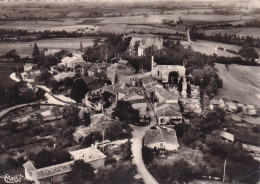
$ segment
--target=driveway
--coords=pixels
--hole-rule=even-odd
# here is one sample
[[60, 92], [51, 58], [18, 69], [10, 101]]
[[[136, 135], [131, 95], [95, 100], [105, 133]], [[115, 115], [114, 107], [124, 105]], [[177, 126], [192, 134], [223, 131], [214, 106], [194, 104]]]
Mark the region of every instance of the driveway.
[[133, 130], [134, 130], [132, 134], [133, 135], [132, 144], [132, 152], [134, 157], [133, 158], [133, 162], [137, 167], [138, 174], [142, 176], [143, 179], [146, 184], [158, 184], [158, 183], [155, 179], [150, 173], [145, 166], [144, 161], [143, 163], [142, 153], [141, 148], [142, 150], [142, 144], [143, 138], [145, 134], [145, 130], [147, 130], [151, 128], [149, 127], [156, 125], [156, 120], [154, 111], [150, 103], [147, 101], [151, 122], [149, 126], [145, 127], [132, 126]]

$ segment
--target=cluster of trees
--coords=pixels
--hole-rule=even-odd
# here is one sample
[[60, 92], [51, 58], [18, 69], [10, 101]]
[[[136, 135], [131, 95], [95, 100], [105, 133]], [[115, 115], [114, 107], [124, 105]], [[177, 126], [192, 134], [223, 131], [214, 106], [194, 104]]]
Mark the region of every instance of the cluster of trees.
[[80, 123], [79, 114], [79, 110], [80, 112], [79, 108], [73, 105], [69, 106], [65, 106], [62, 110], [62, 113], [63, 117], [66, 121], [67, 125], [75, 127], [79, 125]]
[[[255, 59], [259, 58], [259, 54], [256, 52], [254, 48], [246, 46], [244, 46], [239, 50], [238, 54], [239, 53], [242, 57]], [[259, 46], [260, 48], [260, 44], [259, 42]]]
[[32, 89], [27, 88], [26, 84], [22, 82], [19, 82], [8, 88], [7, 90], [0, 86], [0, 104], [4, 105], [4, 104], [8, 105], [12, 105], [19, 104], [28, 103], [36, 101], [38, 101], [44, 98], [44, 96], [45, 92], [41, 89], [39, 89], [35, 91]]
[[77, 79], [73, 82], [72, 87], [72, 88], [71, 92], [70, 97], [76, 101], [77, 102], [81, 102], [81, 101], [85, 96], [86, 92], [87, 94], [88, 89], [86, 84], [83, 79]]
[[203, 174], [203, 169], [195, 170], [193, 166], [188, 162], [182, 159], [178, 160], [176, 160], [176, 161], [170, 164], [165, 165], [157, 164], [152, 164], [149, 168], [150, 171], [153, 176], [157, 179], [159, 183], [173, 183], [177, 181], [178, 182], [185, 183], [193, 180], [202, 178]]
[[123, 121], [127, 123], [132, 123], [134, 124], [139, 122], [139, 111], [134, 109], [133, 108], [131, 103], [127, 101], [119, 100], [118, 99], [117, 104], [112, 114], [114, 117], [118, 117], [120, 121]]
[[[251, 175], [252, 174], [253, 174], [259, 170], [259, 163], [255, 160], [254, 160], [253, 156], [249, 155], [239, 144], [227, 143], [223, 141], [219, 140], [214, 137], [208, 137], [205, 142], [208, 148], [205, 158], [206, 158], [206, 160], [213, 168], [217, 166], [216, 162], [219, 162], [219, 158], [221, 158], [221, 163], [225, 163], [224, 162], [224, 160], [227, 160], [226, 170], [227, 178], [230, 181], [235, 180], [233, 181], [238, 181], [250, 183], [254, 183], [258, 181], [258, 179], [259, 175]], [[214, 174], [220, 174], [217, 176], [221, 176], [222, 173], [216, 173]], [[250, 174], [251, 176], [252, 177], [248, 177]], [[223, 164], [219, 165], [223, 166]], [[209, 156], [210, 153], [210, 158]]]
[[25, 161], [21, 158], [17, 158], [19, 159], [17, 160], [14, 159], [10, 157], [8, 158], [7, 158], [5, 162], [1, 163], [0, 164], [0, 173], [5, 174], [8, 170], [17, 169], [19, 167], [21, 167], [24, 162]]
[[[221, 140], [219, 136], [216, 136], [216, 130], [220, 130], [226, 122], [225, 117], [225, 111], [220, 108], [215, 108], [214, 110], [207, 113], [203, 118], [199, 117], [191, 119], [191, 123], [189, 124], [182, 123], [175, 126], [176, 133], [179, 141], [189, 147], [196, 148], [200, 149], [204, 155], [204, 159], [211, 167], [207, 169], [202, 167], [203, 174], [206, 175], [218, 177], [222, 178], [223, 170], [219, 168], [223, 168], [223, 164], [225, 159], [227, 159], [227, 176], [228, 180], [237, 180], [243, 181], [244, 178], [254, 172], [257, 171], [258, 163], [237, 143], [226, 143], [225, 141]], [[250, 183], [255, 182], [256, 177], [251, 177], [246, 181]]]
[[49, 55], [45, 56], [45, 51], [47, 50], [43, 49], [41, 52], [39, 49], [36, 43], [35, 42], [32, 54], [33, 61], [32, 62], [38, 65], [38, 67], [45, 69], [50, 69], [51, 66], [54, 66], [61, 62], [61, 59], [66, 56], [73, 56], [66, 50], [62, 50], [52, 55]]
[[212, 61], [216, 62], [214, 63], [228, 64], [226, 65], [232, 64], [236, 64], [248, 66], [260, 66], [259, 62], [258, 64], [254, 59], [243, 59], [240, 57], [229, 57], [219, 56], [213, 55], [215, 56], [210, 56], [211, 59], [212, 57]]
[[94, 168], [88, 163], [86, 163], [82, 160], [76, 160], [72, 166], [72, 170], [66, 175], [65, 180], [66, 181], [69, 183], [73, 184], [76, 183], [80, 183], [84, 184], [90, 182], [92, 182], [95, 176], [94, 172]]
[[189, 77], [189, 79], [191, 83], [201, 87], [201, 89], [205, 91], [208, 95], [213, 96], [217, 94], [218, 90], [218, 88], [222, 88], [223, 84], [223, 83], [222, 79], [218, 76], [216, 68], [214, 68], [209, 65], [205, 65], [203, 68], [195, 69], [191, 72], [192, 77]]
[[71, 157], [70, 153], [68, 151], [59, 149], [55, 149], [50, 151], [45, 149], [43, 149], [43, 150], [36, 154], [30, 154], [29, 157], [31, 161], [32, 159], [35, 163], [35, 167], [38, 168], [40, 168], [65, 162], [73, 160], [71, 158]]
[[134, 166], [133, 166], [131, 162], [124, 162], [122, 163], [118, 163], [112, 164], [112, 167], [107, 167], [98, 169], [98, 171], [94, 179], [94, 183], [105, 184], [114, 184], [131, 183], [135, 183], [136, 181], [134, 178], [135, 173], [136, 175], [136, 170]]
[[104, 43], [99, 45], [100, 39], [98, 39], [94, 40], [94, 44], [93, 47], [89, 47], [84, 50], [83, 59], [90, 62], [99, 62], [104, 61], [107, 59], [108, 61], [113, 58], [120, 54], [124, 53], [129, 45], [130, 41], [131, 38], [123, 39], [122, 35], [111, 33], [107, 33], [106, 36]]

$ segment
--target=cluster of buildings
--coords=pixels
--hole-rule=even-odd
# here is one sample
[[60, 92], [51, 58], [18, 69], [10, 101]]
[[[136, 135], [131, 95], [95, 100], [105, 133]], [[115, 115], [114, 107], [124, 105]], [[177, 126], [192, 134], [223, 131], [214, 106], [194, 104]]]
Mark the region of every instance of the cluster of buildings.
[[259, 111], [259, 109], [255, 107], [257, 106], [251, 105], [247, 105], [236, 102], [233, 102], [221, 99], [214, 99], [210, 100], [209, 108], [212, 110], [216, 107], [218, 107], [230, 112], [235, 113], [242, 113], [246, 115], [257, 115], [257, 114]]
[[137, 56], [144, 56], [145, 54], [145, 49], [149, 47], [153, 46], [157, 49], [159, 49], [159, 50], [163, 48], [163, 38], [162, 38], [159, 36], [154, 35], [150, 34], [146, 34], [142, 35], [138, 34], [133, 34], [125, 36], [125, 38], [130, 37], [132, 38], [130, 42], [129, 49], [130, 55], [132, 55], [137, 52]]
[[82, 160], [86, 163], [90, 163], [93, 168], [98, 168], [104, 166], [104, 164], [106, 156], [94, 146], [91, 147], [69, 152], [73, 159], [70, 161], [58, 164], [45, 167], [41, 168], [36, 168], [34, 165], [33, 161], [27, 161], [23, 166], [25, 170], [25, 178], [30, 181], [34, 182], [36, 184], [44, 183], [48, 182], [51, 183], [56, 182], [54, 183], [62, 182], [67, 173], [71, 171], [72, 170], [72, 166], [76, 160]]

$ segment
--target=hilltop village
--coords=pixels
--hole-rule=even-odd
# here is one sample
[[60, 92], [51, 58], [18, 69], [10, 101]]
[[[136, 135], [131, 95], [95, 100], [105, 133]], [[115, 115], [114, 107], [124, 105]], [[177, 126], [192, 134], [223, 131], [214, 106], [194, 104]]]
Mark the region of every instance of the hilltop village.
[[[162, 183], [185, 182], [196, 180], [221, 181], [223, 174], [223, 163], [227, 161], [226, 181], [254, 182], [256, 177], [245, 178], [249, 174], [258, 169], [259, 153], [257, 147], [258, 127], [241, 119], [246, 117], [253, 118], [259, 117], [259, 109], [255, 106], [217, 97], [218, 89], [223, 87], [223, 82], [216, 72], [214, 61], [218, 56], [209, 57], [182, 46], [179, 41], [164, 40], [161, 35], [129, 33], [123, 35], [107, 34], [105, 40], [95, 39], [94, 45], [86, 48], [80, 42], [78, 51], [55, 49], [39, 50], [37, 44], [34, 44], [31, 62], [25, 64], [23, 68], [18, 70], [9, 76], [18, 84], [3, 95], [8, 100], [8, 93], [12, 93], [12, 106], [6, 106], [1, 112], [1, 160], [5, 160], [1, 166], [2, 172], [23, 173], [25, 177], [24, 183]], [[163, 177], [164, 173], [174, 173]]]

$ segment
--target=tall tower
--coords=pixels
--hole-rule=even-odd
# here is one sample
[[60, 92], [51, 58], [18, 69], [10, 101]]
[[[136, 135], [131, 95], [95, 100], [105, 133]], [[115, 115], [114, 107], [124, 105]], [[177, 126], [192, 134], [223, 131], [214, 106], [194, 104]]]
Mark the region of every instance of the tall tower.
[[182, 82], [183, 86], [182, 90], [181, 95], [186, 98], [187, 96], [187, 83], [185, 75], [183, 78], [183, 84]]

